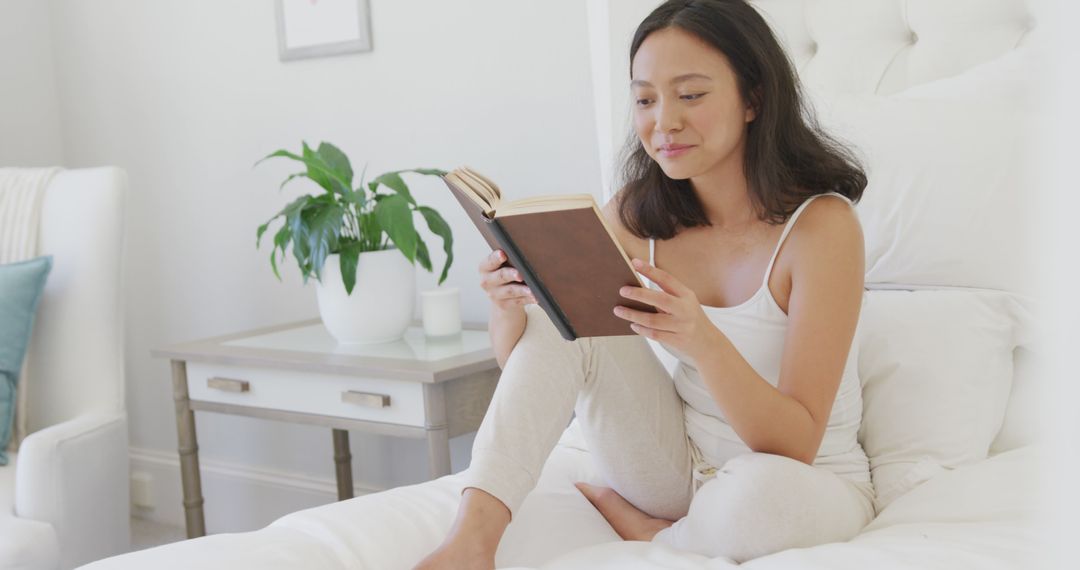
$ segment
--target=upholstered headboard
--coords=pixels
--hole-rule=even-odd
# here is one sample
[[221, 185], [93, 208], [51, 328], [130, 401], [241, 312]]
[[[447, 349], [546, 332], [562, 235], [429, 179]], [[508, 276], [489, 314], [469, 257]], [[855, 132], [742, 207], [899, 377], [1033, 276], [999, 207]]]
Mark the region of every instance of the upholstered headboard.
[[952, 76], [1003, 55], [1027, 42], [1035, 20], [1025, 0], [832, 0], [757, 0], [752, 2], [779, 33], [805, 85], [833, 92], [889, 95], [920, 84]]
[[[914, 86], [955, 75], [1005, 55], [1031, 41], [1035, 21], [1029, 0], [752, 0], [783, 42], [806, 87], [828, 93], [891, 95]], [[657, 0], [591, 0], [588, 4], [598, 141], [606, 199], [612, 192], [612, 167], [629, 125], [629, 44], [636, 25], [661, 2]]]

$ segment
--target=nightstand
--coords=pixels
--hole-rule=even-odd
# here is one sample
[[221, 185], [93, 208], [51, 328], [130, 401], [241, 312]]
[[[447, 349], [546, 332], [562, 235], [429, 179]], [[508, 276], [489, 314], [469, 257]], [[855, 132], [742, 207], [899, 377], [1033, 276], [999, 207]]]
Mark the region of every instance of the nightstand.
[[448, 439], [477, 429], [485, 413], [500, 374], [484, 323], [465, 323], [460, 334], [444, 337], [427, 338], [419, 321], [414, 321], [401, 340], [373, 345], [339, 345], [316, 319], [179, 344], [151, 351], [154, 357], [170, 359], [187, 532], [188, 538], [206, 535], [194, 411], [204, 411], [331, 427], [339, 501], [353, 496], [348, 430], [400, 437], [427, 439], [431, 479], [451, 473]]

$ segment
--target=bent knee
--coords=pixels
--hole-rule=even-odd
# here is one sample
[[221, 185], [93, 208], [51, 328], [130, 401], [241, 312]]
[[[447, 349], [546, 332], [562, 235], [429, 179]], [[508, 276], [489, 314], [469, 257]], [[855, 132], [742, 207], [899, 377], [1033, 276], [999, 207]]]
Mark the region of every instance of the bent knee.
[[726, 496], [731, 508], [755, 508], [760, 509], [762, 505], [773, 503], [772, 499], [784, 494], [793, 493], [797, 495], [804, 491], [803, 487], [814, 482], [821, 474], [816, 472], [815, 468], [802, 462], [788, 457], [772, 454], [754, 452], [740, 455], [729, 460], [719, 469], [715, 478], [705, 482], [699, 493], [710, 487], [712, 493], [720, 491]]
[[725, 463], [714, 478], [704, 483], [694, 496], [688, 514], [658, 539], [675, 547], [713, 557], [724, 556], [739, 563], [783, 550], [849, 540], [864, 526], [863, 509], [850, 485], [830, 472], [784, 456], [760, 453], [748, 453], [734, 458]]

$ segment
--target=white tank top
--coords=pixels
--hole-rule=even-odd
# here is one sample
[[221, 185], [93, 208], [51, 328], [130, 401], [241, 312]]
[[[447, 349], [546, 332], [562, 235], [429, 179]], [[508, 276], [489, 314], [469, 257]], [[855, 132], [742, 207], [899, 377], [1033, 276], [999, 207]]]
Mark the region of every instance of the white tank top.
[[[768, 286], [769, 278], [780, 248], [800, 214], [812, 200], [824, 195], [835, 195], [852, 204], [847, 197], [835, 192], [811, 196], [790, 216], [773, 253], [760, 287], [750, 299], [734, 307], [701, 306], [707, 316], [730, 340], [755, 371], [775, 388], [778, 384], [788, 317], [777, 304]], [[683, 399], [688, 436], [698, 449], [695, 470], [711, 472], [733, 457], [751, 451], [726, 421], [722, 412], [706, 389], [697, 369], [680, 352], [661, 342], [661, 346], [679, 360], [673, 379], [677, 390]], [[870, 479], [868, 459], [857, 440], [862, 411], [861, 390], [857, 372], [857, 337], [849, 352], [838, 391], [814, 465], [826, 468], [849, 480], [868, 483]], [[655, 242], [650, 238], [650, 263], [655, 266]], [[659, 286], [642, 276], [648, 287], [660, 290]]]

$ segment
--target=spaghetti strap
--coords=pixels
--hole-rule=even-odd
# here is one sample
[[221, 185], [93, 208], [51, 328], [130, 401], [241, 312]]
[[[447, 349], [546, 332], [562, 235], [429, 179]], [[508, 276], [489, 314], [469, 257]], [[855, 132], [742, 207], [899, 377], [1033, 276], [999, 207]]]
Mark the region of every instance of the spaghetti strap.
[[803, 202], [790, 217], [786, 223], [779, 240], [775, 248], [765, 273], [762, 284], [763, 288], [767, 286], [775, 261], [781, 247], [797, 219], [808, 205], [815, 199], [821, 196], [828, 195], [835, 195], [845, 200], [851, 205], [851, 200], [845, 196], [836, 192], [828, 192], [821, 194], [817, 194], [810, 197]]
[[[651, 237], [649, 240], [649, 265], [655, 267], [655, 254], [654, 256], [655, 248], [655, 240]], [[643, 275], [640, 276], [645, 282], [647, 288], [655, 289], [659, 289], [652, 281]]]

